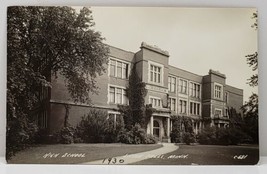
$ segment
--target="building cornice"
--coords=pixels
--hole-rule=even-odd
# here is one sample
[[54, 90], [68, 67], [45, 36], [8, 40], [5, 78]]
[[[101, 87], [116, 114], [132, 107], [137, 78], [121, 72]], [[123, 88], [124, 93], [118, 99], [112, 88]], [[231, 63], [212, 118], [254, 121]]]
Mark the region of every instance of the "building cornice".
[[156, 46], [153, 46], [148, 44], [144, 42], [143, 41], [140, 48], [142, 48], [140, 49], [144, 48], [148, 49], [152, 51], [156, 52], [168, 57], [170, 56], [168, 51], [163, 50]]

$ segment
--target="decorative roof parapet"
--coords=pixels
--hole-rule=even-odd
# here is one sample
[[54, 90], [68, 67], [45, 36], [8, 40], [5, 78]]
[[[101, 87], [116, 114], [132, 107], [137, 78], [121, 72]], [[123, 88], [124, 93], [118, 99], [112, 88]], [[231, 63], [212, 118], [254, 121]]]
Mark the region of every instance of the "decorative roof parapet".
[[169, 57], [170, 56], [168, 51], [163, 50], [159, 48], [159, 47], [154, 45], [154, 46], [148, 44], [144, 42], [141, 43], [141, 48], [147, 48], [148, 49], [159, 53]]
[[214, 74], [223, 78], [226, 78], [226, 75], [221, 73], [218, 71], [217, 71], [210, 69], [209, 72], [209, 74]]

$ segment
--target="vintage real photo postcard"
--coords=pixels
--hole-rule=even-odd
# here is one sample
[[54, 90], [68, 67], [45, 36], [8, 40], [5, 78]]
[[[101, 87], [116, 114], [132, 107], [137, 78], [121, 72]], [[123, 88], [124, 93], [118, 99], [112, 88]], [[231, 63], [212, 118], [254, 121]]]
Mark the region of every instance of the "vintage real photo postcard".
[[31, 164], [92, 164], [115, 165], [131, 164], [136, 165], [252, 165], [257, 164], [259, 159], [258, 118], [258, 89], [257, 8], [189, 8], [167, 7], [79, 7], [57, 6], [12, 6], [7, 8], [7, 113], [6, 158], [8, 163]]

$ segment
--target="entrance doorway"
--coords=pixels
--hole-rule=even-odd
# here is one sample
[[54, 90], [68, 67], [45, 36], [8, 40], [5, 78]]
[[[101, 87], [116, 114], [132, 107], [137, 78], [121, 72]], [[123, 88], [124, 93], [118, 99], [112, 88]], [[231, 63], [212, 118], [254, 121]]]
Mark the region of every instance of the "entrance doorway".
[[158, 121], [156, 120], [154, 120], [153, 123], [153, 134], [154, 136], [159, 138], [160, 136], [160, 125]]

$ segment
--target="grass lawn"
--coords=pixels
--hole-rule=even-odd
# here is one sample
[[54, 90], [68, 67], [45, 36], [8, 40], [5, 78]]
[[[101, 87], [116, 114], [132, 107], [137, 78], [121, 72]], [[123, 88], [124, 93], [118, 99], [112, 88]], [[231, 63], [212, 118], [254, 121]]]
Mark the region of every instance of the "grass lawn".
[[[67, 145], [59, 144], [54, 145], [41, 145], [27, 149], [16, 154], [12, 159], [7, 162], [9, 163], [20, 164], [41, 164], [39, 163], [48, 164], [53, 164], [51, 163], [60, 164], [76, 164], [81, 163], [108, 158], [125, 155], [126, 154], [130, 154], [142, 152], [157, 149], [163, 146], [159, 144], [143, 145], [137, 145], [115, 144], [71, 144]], [[70, 154], [80, 154], [75, 157], [70, 157], [69, 153]]]
[[[257, 164], [259, 157], [259, 150], [258, 146], [226, 146], [204, 145], [179, 145], [179, 149], [173, 152], [166, 154], [160, 158], [152, 158], [135, 163], [133, 164], [144, 164], [149, 165], [153, 164], [162, 165], [248, 165]], [[247, 155], [246, 157], [240, 155]], [[240, 159], [236, 159], [239, 157]], [[241, 159], [242, 157], [245, 159]]]

